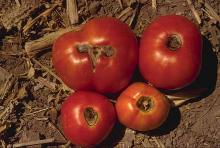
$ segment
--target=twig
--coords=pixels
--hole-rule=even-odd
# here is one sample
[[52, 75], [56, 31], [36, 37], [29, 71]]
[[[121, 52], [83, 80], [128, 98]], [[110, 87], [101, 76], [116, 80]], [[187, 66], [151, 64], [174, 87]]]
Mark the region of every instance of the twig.
[[16, 3], [19, 8], [21, 5], [19, 1], [20, 0], [15, 0]]
[[66, 138], [57, 126], [49, 120], [49, 121], [48, 125], [52, 127], [53, 129], [57, 130], [57, 131], [63, 138], [63, 139], [67, 141], [67, 139]]
[[208, 90], [208, 88], [193, 88], [195, 89], [187, 90], [186, 90], [178, 92], [172, 94], [168, 94], [166, 95], [169, 99], [174, 101], [177, 100], [185, 100], [192, 99], [200, 97], [205, 94]]
[[0, 51], [0, 55], [13, 56], [17, 57], [23, 55], [25, 53], [23, 51], [19, 52], [7, 51], [8, 52], [4, 51]]
[[109, 101], [115, 104], [116, 102], [116, 100], [110, 99], [109, 100]]
[[170, 95], [168, 94], [165, 96], [168, 98], [172, 101], [173, 101], [173, 104], [172, 105], [176, 107], [178, 107], [185, 103], [186, 102], [192, 99], [194, 99], [202, 96], [209, 90], [206, 88], [196, 88], [196, 89], [181, 91], [183, 92], [178, 92]]
[[[18, 101], [16, 100], [11, 100], [7, 105], [7, 106], [4, 110], [4, 111], [0, 113], [0, 123], [3, 124], [5, 123], [9, 116], [12, 112], [14, 108], [16, 105], [17, 103], [18, 105]], [[13, 96], [14, 98], [14, 95]]]
[[16, 76], [15, 78], [12, 74], [8, 74], [10, 75], [8, 76], [6, 82], [4, 84], [3, 88], [3, 92], [0, 97], [0, 103], [2, 101], [8, 92], [13, 86], [16, 80], [17, 80]]
[[42, 84], [53, 91], [56, 89], [56, 84], [49, 81], [42, 77], [37, 77], [39, 78], [35, 79], [35, 81]]
[[189, 6], [189, 7], [194, 15], [196, 20], [197, 20], [198, 24], [201, 24], [201, 20], [199, 15], [194, 6], [193, 5], [191, 0], [186, 0]]
[[214, 19], [220, 23], [220, 17], [210, 5], [206, 2], [204, 4], [206, 8], [209, 13]]
[[206, 9], [202, 8], [202, 12], [203, 11], [207, 14], [210, 19], [214, 19], [211, 15]]
[[130, 7], [128, 7], [122, 11], [117, 17], [119, 20], [121, 18], [126, 14], [132, 11], [133, 9]]
[[7, 127], [7, 125], [5, 124], [1, 126], [0, 127], [0, 135]]
[[76, 31], [80, 30], [81, 27], [79, 26], [75, 26], [77, 27], [73, 27], [59, 30], [60, 31], [53, 32], [44, 36], [43, 37], [36, 40], [35, 40], [28, 42], [25, 43], [25, 50], [27, 54], [31, 57], [33, 57], [38, 53], [45, 50], [46, 49], [50, 47], [51, 47], [51, 46], [56, 39], [63, 34], [71, 31]]
[[59, 147], [62, 148], [69, 148], [71, 144], [71, 142], [69, 140], [67, 143]]
[[187, 99], [185, 100], [176, 100], [172, 102], [175, 104], [173, 104], [175, 107], [179, 107], [180, 106], [189, 100], [191, 99]]
[[40, 18], [45, 17], [46, 18], [52, 11], [52, 10], [58, 6], [58, 4], [54, 4], [52, 7], [46, 10], [31, 21], [24, 26], [23, 29], [23, 33], [25, 33], [37, 22]]
[[28, 142], [21, 143], [15, 144], [12, 145], [13, 148], [23, 147], [27, 146], [38, 145], [51, 143], [55, 142], [55, 139], [53, 138], [48, 138], [50, 139], [39, 140]]
[[33, 58], [31, 59], [43, 69], [51, 75], [61, 83], [65, 88], [67, 90], [71, 92], [73, 92], [73, 90], [67, 86], [66, 85], [59, 77], [48, 68], [35, 59]]
[[53, 107], [46, 107], [48, 108], [40, 109], [40, 110], [29, 113], [23, 115], [24, 117], [27, 116], [33, 115], [41, 112], [46, 111], [52, 108]]
[[165, 148], [165, 146], [160, 140], [153, 136], [152, 138], [155, 142], [159, 148]]
[[48, 121], [48, 117], [35, 117], [35, 120], [40, 121]]
[[134, 20], [134, 19], [136, 16], [139, 5], [137, 3], [137, 5], [134, 11], [133, 12], [133, 13], [130, 19], [129, 26], [131, 26]]
[[157, 1], [156, 0], [152, 0], [152, 7], [155, 12], [157, 9]]
[[79, 18], [78, 15], [77, 4], [76, 0], [66, 0], [66, 5], [67, 9], [66, 12], [71, 24], [75, 24], [78, 23]]
[[123, 9], [122, 1], [121, 0], [117, 0], [119, 4], [121, 9]]

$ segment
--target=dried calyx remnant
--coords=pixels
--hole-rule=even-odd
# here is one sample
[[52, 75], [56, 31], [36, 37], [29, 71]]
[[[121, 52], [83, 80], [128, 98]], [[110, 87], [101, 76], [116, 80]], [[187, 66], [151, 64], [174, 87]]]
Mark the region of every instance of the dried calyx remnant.
[[76, 47], [76, 48], [79, 53], [87, 53], [92, 63], [93, 70], [94, 72], [96, 67], [97, 61], [98, 60], [100, 56], [111, 57], [114, 55], [115, 51], [116, 50], [112, 47], [108, 45], [100, 46], [95, 46], [88, 44], [78, 44]]
[[150, 111], [153, 107], [154, 106], [154, 102], [151, 97], [145, 96], [141, 96], [136, 103], [136, 105], [141, 111], [146, 112]]
[[91, 107], [87, 107], [86, 109], [85, 107], [84, 113], [84, 117], [86, 121], [89, 126], [93, 126], [97, 123], [98, 119], [98, 113]]
[[174, 51], [175, 51], [181, 47], [182, 45], [182, 43], [180, 37], [177, 35], [172, 35], [168, 36], [168, 37], [166, 41], [166, 47], [171, 50]]

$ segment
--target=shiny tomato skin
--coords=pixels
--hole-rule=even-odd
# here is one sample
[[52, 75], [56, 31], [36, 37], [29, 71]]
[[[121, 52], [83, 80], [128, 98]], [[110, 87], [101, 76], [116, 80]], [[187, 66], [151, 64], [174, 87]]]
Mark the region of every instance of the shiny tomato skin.
[[[188, 85], [194, 81], [197, 77], [199, 73], [201, 68], [202, 48], [202, 38], [200, 32], [195, 24], [194, 24], [185, 17], [176, 15], [169, 15], [165, 16], [162, 16], [154, 20], [145, 30], [142, 36], [140, 45], [139, 58], [139, 66], [142, 76], [151, 83], [155, 86], [164, 89], [179, 89], [184, 87]], [[172, 35], [177, 35], [181, 41], [181, 47], [174, 51], [170, 50], [167, 46], [167, 39]]]
[[[70, 96], [65, 101], [62, 106], [61, 111], [61, 124], [64, 134], [68, 140], [70, 140], [73, 144], [81, 146], [89, 147], [94, 146], [100, 143], [101, 142], [108, 136], [112, 129], [116, 121], [116, 114], [115, 109], [112, 103], [108, 101], [106, 97], [94, 92], [83, 91], [79, 91], [79, 92], [74, 93]], [[84, 116], [84, 110], [88, 107], [90, 107], [94, 109], [98, 114], [98, 119], [95, 125], [90, 126], [86, 121], [85, 117]]]
[[[56, 40], [53, 46], [52, 55], [52, 61], [55, 69], [61, 79], [70, 87], [77, 90], [94, 90], [103, 93], [114, 93], [119, 91], [125, 87], [129, 82], [131, 78], [138, 61], [138, 43], [135, 35], [128, 26], [128, 25], [122, 22], [115, 18], [107, 17], [100, 17], [102, 18], [97, 18], [90, 21], [85, 24], [80, 31], [76, 32], [69, 32], [63, 35]], [[76, 44], [89, 44], [93, 46], [105, 46], [109, 45], [115, 49], [113, 56], [109, 57], [102, 56], [98, 58], [96, 67], [94, 72], [89, 56], [85, 53], [79, 53], [76, 49]]]
[[[129, 128], [140, 131], [147, 131], [152, 130], [159, 127], [166, 120], [169, 113], [170, 107], [171, 106], [168, 100], [165, 95], [160, 92], [155, 88], [154, 87], [141, 82], [137, 82], [132, 84], [125, 89], [119, 97], [116, 103], [116, 110], [119, 122]], [[140, 109], [137, 105], [138, 100], [143, 96], [152, 98], [153, 104], [153, 105], [151, 109], [145, 112], [141, 110]]]

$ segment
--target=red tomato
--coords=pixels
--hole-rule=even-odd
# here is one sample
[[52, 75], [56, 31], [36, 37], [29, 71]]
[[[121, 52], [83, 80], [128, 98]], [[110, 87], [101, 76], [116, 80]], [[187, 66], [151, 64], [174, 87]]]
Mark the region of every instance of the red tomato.
[[155, 86], [164, 89], [176, 89], [184, 87], [189, 84], [193, 82], [197, 77], [200, 71], [201, 66], [202, 48], [202, 40], [201, 35], [197, 27], [190, 21], [186, 17], [182, 16], [174, 15], [169, 15], [167, 16], [162, 16], [158, 18], [149, 25], [144, 32], [141, 39], [140, 52], [139, 65], [141, 73], [143, 77]]
[[98, 144], [102, 141], [108, 136], [112, 129], [116, 121], [116, 113], [114, 107], [112, 103], [108, 101], [106, 97], [96, 93], [92, 92], [79, 91], [69, 96], [62, 106], [61, 111], [61, 125], [63, 129], [64, 135], [74, 144], [81, 146], [93, 146]]
[[70, 87], [74, 89], [83, 90], [94, 90], [103, 93], [113, 93], [119, 91], [127, 85], [131, 79], [132, 75], [137, 63], [138, 53], [138, 44], [135, 35], [127, 25], [119, 20], [114, 18], [107, 17], [103, 17], [94, 19], [86, 23], [79, 32], [70, 32], [63, 35], [56, 40], [53, 46], [52, 59], [55, 69], [61, 79]]
[[155, 88], [151, 86], [144, 83], [138, 82], [131, 84], [126, 90], [125, 89], [119, 97], [116, 103], [116, 109], [119, 121], [125, 126], [135, 130], [142, 131], [146, 131], [154, 129], [159, 127], [166, 119], [169, 113], [170, 108], [170, 104], [168, 100], [165, 95], [160, 92]]

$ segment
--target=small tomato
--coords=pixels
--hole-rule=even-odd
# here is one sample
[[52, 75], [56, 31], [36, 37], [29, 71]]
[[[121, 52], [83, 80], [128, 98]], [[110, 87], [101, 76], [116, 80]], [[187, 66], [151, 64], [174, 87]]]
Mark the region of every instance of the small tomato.
[[166, 119], [169, 113], [170, 107], [171, 106], [168, 100], [164, 94], [160, 92], [155, 88], [151, 86], [144, 83], [138, 82], [132, 84], [126, 89], [125, 89], [119, 97], [116, 103], [116, 109], [119, 121], [125, 126], [135, 130], [141, 131], [145, 131], [152, 130], [159, 127]]

